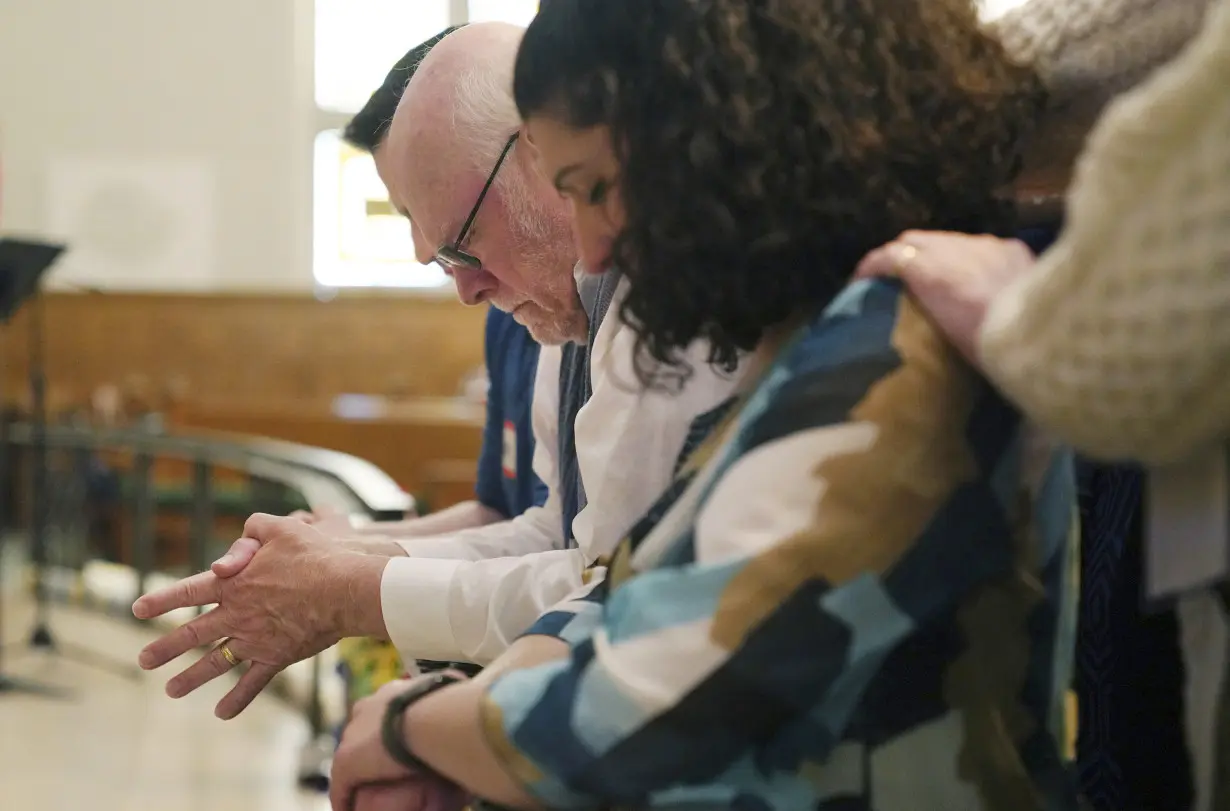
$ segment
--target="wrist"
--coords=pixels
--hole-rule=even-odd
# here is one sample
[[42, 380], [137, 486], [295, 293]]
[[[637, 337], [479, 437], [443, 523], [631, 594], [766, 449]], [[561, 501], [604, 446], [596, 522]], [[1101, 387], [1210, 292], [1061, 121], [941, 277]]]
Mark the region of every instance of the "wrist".
[[335, 623], [338, 638], [365, 636], [387, 639], [381, 600], [381, 583], [384, 570], [388, 563], [387, 557], [347, 550], [330, 557], [332, 572], [328, 579], [335, 587], [329, 597], [331, 604], [337, 607]]
[[385, 536], [367, 539], [368, 553], [385, 557], [407, 557], [410, 555], [405, 548], [391, 537]]
[[366, 555], [388, 558], [393, 557], [403, 557], [408, 556], [407, 550], [391, 538], [380, 536], [367, 537], [357, 536], [351, 536], [337, 542], [338, 547], [346, 550]]
[[486, 688], [472, 680], [446, 687], [411, 704], [401, 716], [402, 745], [431, 770], [470, 794], [485, 798], [491, 803], [508, 808], [537, 809], [542, 805], [527, 792], [508, 765], [492, 746], [485, 728], [482, 706]]
[[[450, 727], [455, 724], [473, 722], [473, 726], [477, 727], [479, 702], [484, 688], [472, 679], [462, 678], [456, 682], [431, 692], [403, 709], [400, 725], [401, 744], [418, 759], [423, 760], [434, 770], [436, 758], [432, 752], [435, 729]], [[473, 708], [473, 720], [468, 716]]]
[[430, 701], [432, 696], [466, 681], [467, 676], [456, 671], [446, 670], [420, 676], [413, 680], [405, 691], [391, 701], [387, 707], [382, 725], [382, 740], [387, 753], [401, 765], [415, 772], [435, 773], [435, 769], [413, 750], [410, 739], [409, 725], [412, 708], [425, 701]]

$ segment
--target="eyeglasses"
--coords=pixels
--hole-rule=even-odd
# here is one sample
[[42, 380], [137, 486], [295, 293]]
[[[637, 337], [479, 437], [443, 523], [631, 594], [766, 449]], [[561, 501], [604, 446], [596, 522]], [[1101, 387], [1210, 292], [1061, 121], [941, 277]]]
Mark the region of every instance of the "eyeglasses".
[[446, 270], [459, 270], [474, 271], [482, 268], [481, 260], [460, 248], [465, 241], [484, 200], [509, 152], [519, 137], [519, 133], [514, 133], [507, 141], [494, 167], [491, 171], [471, 211], [453, 244], [440, 247], [433, 260]]

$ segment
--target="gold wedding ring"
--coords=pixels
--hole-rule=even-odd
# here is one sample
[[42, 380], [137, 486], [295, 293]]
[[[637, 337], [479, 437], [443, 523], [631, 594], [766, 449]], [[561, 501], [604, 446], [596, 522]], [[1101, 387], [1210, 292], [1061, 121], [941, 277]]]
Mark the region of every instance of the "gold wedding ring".
[[237, 667], [240, 663], [240, 661], [229, 648], [228, 642], [223, 642], [218, 648], [219, 652], [232, 668]]
[[917, 247], [907, 244], [902, 246], [893, 253], [893, 275], [899, 277], [906, 271], [908, 267], [918, 255]]

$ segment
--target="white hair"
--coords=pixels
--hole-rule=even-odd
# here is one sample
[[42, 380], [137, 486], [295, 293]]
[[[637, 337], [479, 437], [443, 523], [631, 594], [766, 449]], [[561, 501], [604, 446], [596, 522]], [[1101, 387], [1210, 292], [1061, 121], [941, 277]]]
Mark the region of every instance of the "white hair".
[[[452, 124], [452, 130], [471, 169], [484, 176], [494, 168], [510, 137], [519, 129], [521, 122], [512, 93], [511, 61], [481, 58], [459, 74], [455, 88]], [[498, 189], [514, 230], [526, 237], [544, 236], [546, 225], [542, 220], [546, 215], [540, 202], [534, 199], [534, 193], [521, 163], [511, 160], [511, 152], [493, 183], [493, 188]]]
[[510, 24], [493, 23], [469, 25], [451, 36], [474, 40], [467, 42], [453, 88], [452, 132], [481, 172], [490, 171], [508, 139], [519, 127], [521, 123], [512, 92], [514, 65], [517, 51], [524, 29]]
[[511, 75], [490, 64], [473, 65], [460, 74], [457, 81], [454, 98], [452, 128], [455, 135], [475, 163], [474, 168], [487, 172], [493, 166], [508, 139], [522, 124], [511, 91]]
[[[492, 171], [510, 138], [520, 128], [521, 122], [512, 93], [513, 72], [516, 53], [523, 31], [520, 27], [501, 23], [475, 23], [449, 34], [425, 60], [419, 75], [434, 74], [446, 90], [450, 116], [445, 120], [459, 171], [471, 171], [484, 178]], [[515, 160], [515, 145], [495, 179], [493, 187], [499, 194], [515, 231], [530, 239], [550, 228], [541, 220], [550, 216], [547, 205], [535, 198], [535, 190], [524, 161]]]

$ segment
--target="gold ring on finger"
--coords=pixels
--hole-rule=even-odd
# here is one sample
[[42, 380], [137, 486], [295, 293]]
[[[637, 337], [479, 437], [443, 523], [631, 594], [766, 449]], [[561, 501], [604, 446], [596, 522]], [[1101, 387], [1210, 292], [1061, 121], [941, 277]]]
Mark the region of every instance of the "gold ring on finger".
[[229, 664], [233, 668], [239, 666], [240, 661], [231, 650], [229, 647], [228, 641], [223, 643], [217, 647], [218, 651]]
[[902, 246], [893, 252], [893, 267], [894, 275], [900, 277], [909, 267], [916, 258], [918, 254], [918, 249], [912, 245], [907, 244]]

